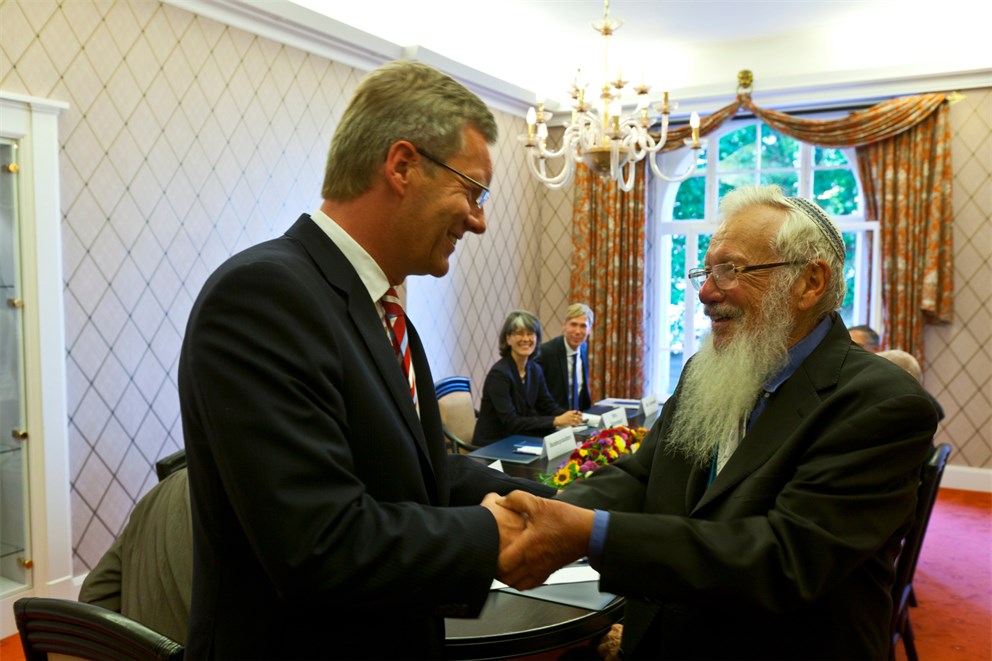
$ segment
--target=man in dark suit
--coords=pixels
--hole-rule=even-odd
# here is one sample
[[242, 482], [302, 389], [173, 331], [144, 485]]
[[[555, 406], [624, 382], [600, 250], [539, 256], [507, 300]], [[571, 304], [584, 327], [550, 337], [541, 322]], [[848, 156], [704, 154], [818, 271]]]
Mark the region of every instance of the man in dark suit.
[[536, 360], [542, 369], [550, 392], [557, 403], [567, 410], [586, 410], [592, 405], [588, 382], [589, 367], [587, 338], [591, 332], [594, 322], [594, 313], [586, 304], [574, 303], [567, 308], [562, 335], [542, 344]]
[[506, 505], [529, 515], [527, 531], [500, 556], [501, 579], [518, 588], [535, 587], [548, 572], [585, 554], [599, 571], [601, 589], [628, 597], [621, 641], [624, 658], [791, 659], [876, 659], [888, 656], [894, 562], [913, 516], [920, 474], [937, 422], [936, 413], [918, 383], [903, 370], [855, 346], [836, 311], [844, 297], [844, 243], [836, 226], [820, 208], [807, 200], [784, 197], [776, 186], [739, 188], [726, 196], [720, 209], [724, 220], [707, 249], [704, 268], [688, 272], [713, 326], [638, 452], [569, 487], [557, 500], [540, 501], [518, 491], [503, 499]]
[[515, 480], [463, 456], [446, 454], [431, 372], [420, 340], [393, 290], [410, 274], [445, 275], [457, 241], [485, 230], [484, 204], [492, 174], [489, 146], [496, 140], [496, 121], [480, 99], [454, 80], [421, 63], [393, 62], [371, 73], [360, 83], [337, 128], [328, 154], [321, 209], [300, 217], [284, 236], [249, 248], [225, 262], [207, 280], [191, 311], [179, 364], [179, 386], [193, 513], [194, 575], [187, 658], [436, 658], [443, 656], [444, 616], [477, 617], [488, 595], [500, 550], [523, 531], [523, 518], [495, 504], [496, 495], [519, 487], [544, 496], [555, 492], [535, 482]]

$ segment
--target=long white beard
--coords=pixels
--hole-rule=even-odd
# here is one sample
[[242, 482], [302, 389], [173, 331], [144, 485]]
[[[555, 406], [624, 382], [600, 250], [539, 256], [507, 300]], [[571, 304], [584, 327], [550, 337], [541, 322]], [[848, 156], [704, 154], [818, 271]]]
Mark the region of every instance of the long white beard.
[[751, 412], [767, 381], [784, 368], [788, 361], [788, 342], [793, 324], [793, 312], [789, 303], [789, 281], [775, 280], [764, 298], [761, 314], [755, 319], [747, 319], [740, 309], [725, 305], [712, 306], [722, 315], [737, 317], [741, 327], [732, 339], [725, 346], [717, 348], [710, 333], [704, 338], [700, 349], [687, 366], [682, 376], [682, 388], [671, 430], [667, 442], [669, 447], [703, 468], [709, 464], [720, 446], [735, 438], [743, 417]]

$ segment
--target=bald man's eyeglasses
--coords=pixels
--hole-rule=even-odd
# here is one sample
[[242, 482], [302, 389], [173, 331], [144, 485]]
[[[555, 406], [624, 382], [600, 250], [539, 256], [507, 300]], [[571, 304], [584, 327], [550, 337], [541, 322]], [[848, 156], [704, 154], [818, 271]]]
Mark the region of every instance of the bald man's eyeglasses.
[[798, 265], [806, 263], [805, 261], [792, 261], [746, 266], [737, 266], [732, 263], [717, 264], [711, 267], [690, 269], [687, 276], [696, 291], [700, 291], [707, 278], [712, 275], [716, 286], [722, 290], [728, 290], [738, 286], [738, 274], [790, 265]]
[[422, 156], [442, 167], [458, 175], [479, 189], [481, 189], [473, 201], [477, 207], [481, 208], [488, 199], [490, 195], [490, 189], [478, 181], [454, 168], [417, 146], [416, 151]]

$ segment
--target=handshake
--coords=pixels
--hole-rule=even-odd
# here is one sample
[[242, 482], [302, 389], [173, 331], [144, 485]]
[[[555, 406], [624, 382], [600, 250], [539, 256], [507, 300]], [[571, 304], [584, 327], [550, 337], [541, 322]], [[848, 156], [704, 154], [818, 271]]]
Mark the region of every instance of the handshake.
[[593, 526], [594, 512], [562, 502], [538, 497], [523, 491], [514, 491], [503, 497], [491, 492], [483, 499], [482, 506], [490, 510], [498, 523], [500, 544], [496, 578], [510, 586], [520, 590], [535, 588], [543, 584], [552, 572], [586, 555]]

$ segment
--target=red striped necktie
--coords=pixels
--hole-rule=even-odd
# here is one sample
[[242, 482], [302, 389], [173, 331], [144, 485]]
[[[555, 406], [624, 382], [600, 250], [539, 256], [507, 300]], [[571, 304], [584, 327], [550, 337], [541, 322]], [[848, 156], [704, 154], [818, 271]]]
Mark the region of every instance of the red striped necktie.
[[417, 400], [416, 391], [416, 385], [413, 372], [404, 311], [394, 287], [390, 287], [381, 300], [394, 349], [408, 383], [410, 394], [415, 404]]

